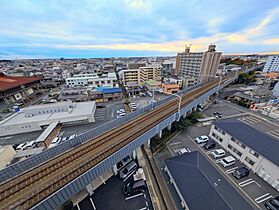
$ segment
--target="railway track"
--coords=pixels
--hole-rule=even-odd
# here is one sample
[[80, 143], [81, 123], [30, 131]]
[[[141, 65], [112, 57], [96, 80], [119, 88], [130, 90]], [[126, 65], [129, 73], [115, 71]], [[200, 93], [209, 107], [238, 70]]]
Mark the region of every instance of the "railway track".
[[[178, 107], [177, 98], [170, 101], [128, 122], [124, 125], [122, 125], [84, 144], [53, 159], [48, 161], [41, 165], [19, 176], [5, 182], [0, 185], [0, 209], [27, 209], [33, 206], [65, 185], [80, 175], [118, 150], [132, 141], [169, 116], [177, 111]], [[182, 97], [181, 106], [184, 106], [196, 97], [199, 96], [218, 85], [218, 81], [212, 81], [197, 88], [187, 93]], [[232, 76], [223, 77], [225, 81]]]

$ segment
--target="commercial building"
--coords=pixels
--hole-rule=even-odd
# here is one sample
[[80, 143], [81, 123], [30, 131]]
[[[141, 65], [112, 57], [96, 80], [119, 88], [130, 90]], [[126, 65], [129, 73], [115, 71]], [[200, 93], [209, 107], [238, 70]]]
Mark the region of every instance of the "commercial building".
[[279, 140], [274, 138], [273, 137], [251, 127], [247, 124], [240, 120], [236, 119], [224, 119], [226, 120], [214, 121], [210, 130], [209, 136], [235, 157], [245, 164], [249, 168], [256, 173], [261, 177], [274, 188], [279, 191]]
[[242, 210], [240, 209], [250, 210], [254, 209], [236, 190], [216, 169], [199, 151], [192, 152], [170, 158], [165, 161], [165, 170], [170, 178], [170, 183], [172, 183], [180, 199], [182, 208], [189, 210]]
[[279, 72], [279, 55], [271, 55], [273, 56], [269, 56], [267, 61], [264, 67], [263, 72]]
[[272, 91], [274, 96], [279, 97], [279, 82], [277, 82]]
[[154, 80], [160, 81], [161, 77], [160, 78], [161, 70], [161, 69], [157, 67], [152, 67], [146, 66], [148, 67], [140, 67], [137, 69], [133, 69], [121, 70], [120, 72], [120, 76], [122, 79], [125, 86], [126, 84], [126, 86], [130, 83], [134, 83], [140, 86], [144, 84], [146, 81], [151, 79]]
[[35, 93], [36, 89], [40, 86], [40, 82], [41, 78], [39, 77], [24, 77], [12, 76], [8, 76], [3, 73], [0, 73], [0, 101], [2, 100], [6, 103], [8, 104], [29, 99]]
[[104, 73], [100, 74], [96, 73], [92, 73], [90, 74], [77, 74], [70, 78], [68, 78], [64, 81], [66, 81], [66, 85], [70, 87], [83, 87], [87, 86], [92, 88], [105, 86], [106, 87], [115, 87], [118, 85], [117, 78], [115, 74], [116, 73]]
[[179, 53], [177, 54], [176, 63], [176, 67], [175, 74], [180, 77], [185, 78], [186, 76], [190, 76], [195, 78], [195, 83], [201, 82], [205, 82], [216, 75], [219, 63], [220, 63], [221, 56], [222, 52], [216, 52], [216, 45], [211, 44], [206, 52], [190, 52], [190, 47], [186, 46], [185, 51], [186, 52]]
[[175, 83], [162, 83], [162, 88], [164, 93], [166, 94], [170, 94], [177, 93], [179, 90], [179, 84]]
[[60, 102], [51, 104], [35, 105], [25, 108], [5, 119], [0, 122], [0, 136], [4, 136], [30, 132], [42, 130], [46, 127], [52, 123], [58, 123], [64, 125], [75, 124], [79, 124], [91, 122], [94, 122], [94, 115], [96, 108], [95, 101], [75, 103], [68, 101], [66, 102]]

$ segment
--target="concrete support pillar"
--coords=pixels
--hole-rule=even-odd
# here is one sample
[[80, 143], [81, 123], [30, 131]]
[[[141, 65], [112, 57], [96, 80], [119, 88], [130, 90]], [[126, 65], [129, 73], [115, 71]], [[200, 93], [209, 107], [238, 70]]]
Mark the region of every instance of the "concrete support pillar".
[[162, 130], [160, 130], [158, 134], [158, 137], [161, 138], [162, 136]]
[[172, 128], [171, 124], [170, 125], [169, 124], [167, 128], [170, 132], [171, 130], [171, 126]]
[[148, 139], [147, 142], [144, 143], [144, 148], [146, 149], [150, 149], [150, 139]]
[[133, 159], [137, 159], [135, 158], [137, 157], [136, 150], [133, 150], [133, 151], [132, 155]]
[[114, 175], [117, 175], [117, 168], [116, 164], [114, 165], [113, 166], [113, 171]]
[[87, 193], [88, 191], [89, 195], [92, 195], [94, 193], [93, 190], [92, 186], [93, 185], [90, 184], [86, 185]]
[[185, 119], [187, 117], [187, 113], [189, 112], [185, 112], [183, 116]]

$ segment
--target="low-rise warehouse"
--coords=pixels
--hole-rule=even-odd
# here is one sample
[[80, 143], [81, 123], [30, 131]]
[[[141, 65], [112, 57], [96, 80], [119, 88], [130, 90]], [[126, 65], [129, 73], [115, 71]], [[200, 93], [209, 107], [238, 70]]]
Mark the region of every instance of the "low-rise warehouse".
[[88, 123], [89, 122], [95, 122], [94, 117], [96, 106], [94, 101], [86, 102], [75, 103], [68, 101], [66, 102], [60, 102], [51, 104], [37, 105], [31, 106], [23, 109], [4, 120], [0, 124], [0, 136], [4, 136], [35, 131], [42, 130], [52, 123], [58, 122], [63, 125]]

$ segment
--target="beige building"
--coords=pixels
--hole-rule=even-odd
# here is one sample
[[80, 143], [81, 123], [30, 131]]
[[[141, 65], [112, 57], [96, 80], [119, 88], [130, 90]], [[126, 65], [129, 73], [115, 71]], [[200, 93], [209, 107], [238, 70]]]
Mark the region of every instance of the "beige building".
[[154, 80], [160, 81], [161, 77], [160, 76], [161, 69], [160, 68], [152, 67], [140, 67], [137, 69], [132, 69], [122, 70], [120, 73], [120, 75], [123, 80], [124, 85], [128, 85], [130, 83], [135, 83], [138, 85], [143, 85], [146, 81], [151, 79]]
[[198, 83], [200, 81], [204, 82], [209, 80], [213, 76], [215, 76], [220, 62], [222, 52], [216, 52], [216, 45], [211, 44], [206, 52], [190, 52], [190, 47], [186, 46], [185, 51], [186, 52], [178, 53], [178, 55], [177, 53], [175, 74], [183, 78], [188, 77], [194, 77], [195, 79], [195, 83]]
[[0, 170], [1, 170], [6, 167], [7, 164], [10, 164], [14, 157], [14, 156], [16, 153], [12, 146], [10, 145], [6, 145], [8, 146], [0, 146]]

